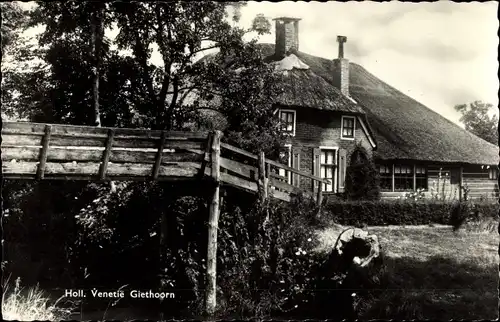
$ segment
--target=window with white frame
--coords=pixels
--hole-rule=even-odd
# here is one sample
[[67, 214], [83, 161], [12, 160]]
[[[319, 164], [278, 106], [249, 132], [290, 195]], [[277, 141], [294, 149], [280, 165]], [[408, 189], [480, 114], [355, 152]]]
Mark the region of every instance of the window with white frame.
[[[287, 144], [284, 149], [280, 152], [280, 162], [284, 163], [288, 166], [291, 167], [291, 145]], [[292, 173], [289, 171], [280, 168], [279, 170], [278, 168], [278, 174], [283, 177], [287, 177], [287, 183], [291, 185], [292, 177]]]
[[279, 112], [281, 128], [282, 132], [287, 134], [293, 136], [295, 135], [296, 121], [296, 112], [293, 110], [283, 110], [283, 109], [279, 111]]
[[354, 139], [355, 133], [355, 117], [353, 116], [342, 116], [341, 123], [341, 138], [344, 139]]
[[327, 179], [331, 182], [328, 184], [322, 183], [322, 190], [325, 192], [334, 192], [335, 176], [336, 165], [337, 149], [324, 149], [322, 148], [320, 152], [321, 153], [320, 158], [320, 177], [326, 179]]

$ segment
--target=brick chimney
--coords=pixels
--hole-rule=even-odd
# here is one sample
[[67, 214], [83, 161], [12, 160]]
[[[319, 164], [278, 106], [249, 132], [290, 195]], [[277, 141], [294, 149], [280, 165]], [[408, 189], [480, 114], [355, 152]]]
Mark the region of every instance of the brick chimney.
[[288, 55], [291, 50], [298, 50], [299, 46], [299, 40], [298, 35], [299, 31], [298, 27], [298, 23], [301, 19], [300, 18], [282, 17], [273, 19], [275, 22], [275, 35], [276, 33], [275, 52], [276, 56], [281, 57]]
[[349, 92], [349, 60], [344, 58], [344, 45], [347, 41], [347, 37], [343, 36], [337, 36], [337, 42], [339, 43], [339, 47], [338, 58], [333, 60], [334, 66], [334, 76], [333, 78], [334, 84], [345, 96], [350, 97]]

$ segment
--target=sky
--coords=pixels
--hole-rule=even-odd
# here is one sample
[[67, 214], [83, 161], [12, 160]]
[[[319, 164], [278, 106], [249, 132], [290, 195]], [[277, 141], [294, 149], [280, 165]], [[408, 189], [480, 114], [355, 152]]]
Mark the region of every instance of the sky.
[[[453, 109], [455, 105], [480, 100], [498, 106], [498, 35], [499, 22], [496, 15], [498, 6], [497, 1], [483, 2], [459, 3], [444, 1], [415, 3], [393, 1], [380, 3], [367, 1], [361, 2], [293, 2], [289, 1], [275, 2], [250, 2], [241, 9], [240, 27], [248, 28], [256, 14], [264, 14], [269, 20], [283, 16], [301, 18], [299, 25], [299, 51], [330, 59], [336, 58], [338, 54], [337, 35], [347, 36], [344, 52], [344, 57], [360, 65], [382, 80], [459, 125], [460, 114]], [[259, 43], [275, 43], [274, 22], [270, 34], [259, 36]], [[161, 56], [157, 53], [151, 58], [155, 63], [161, 62]], [[118, 30], [107, 30], [106, 36], [115, 36]], [[23, 3], [24, 8], [32, 7], [34, 3]], [[28, 31], [32, 35], [42, 31], [37, 29]], [[249, 34], [249, 39], [257, 35]], [[493, 110], [498, 116], [498, 108]]]
[[[498, 106], [498, 38], [497, 33], [499, 26], [497, 15], [498, 1], [486, 2], [458, 3], [446, 1], [414, 3], [393, 1], [380, 3], [374, 2], [293, 2], [289, 1], [277, 2], [250, 2], [242, 8], [240, 24], [249, 27], [253, 18], [258, 14], [263, 14], [270, 19], [282, 16], [301, 18], [299, 25], [299, 51], [330, 59], [337, 58], [338, 50], [337, 35], [348, 36], [344, 49], [344, 57], [360, 65], [382, 80], [458, 124], [460, 116], [454, 109], [455, 105], [480, 100]], [[272, 34], [259, 37], [259, 42], [275, 43], [274, 23], [272, 23]]]

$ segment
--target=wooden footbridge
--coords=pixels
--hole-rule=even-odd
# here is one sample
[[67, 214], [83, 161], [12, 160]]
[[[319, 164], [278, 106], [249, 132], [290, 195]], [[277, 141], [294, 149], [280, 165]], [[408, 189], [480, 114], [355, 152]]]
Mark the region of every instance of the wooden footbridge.
[[[150, 180], [161, 181], [200, 180], [214, 177], [216, 167], [220, 168], [218, 179], [222, 185], [229, 185], [252, 192], [262, 191], [278, 199], [288, 201], [291, 193], [298, 190], [299, 177], [305, 177], [318, 184], [327, 181], [283, 164], [267, 159], [262, 155], [256, 155], [220, 141], [218, 133], [161, 131], [123, 128], [116, 128], [13, 122], [4, 122], [2, 129], [2, 170], [4, 179], [67, 180], [120, 181]], [[287, 177], [279, 175], [279, 168], [293, 175], [295, 184], [290, 184]]]
[[[271, 197], [286, 201], [290, 201], [290, 194], [298, 190], [298, 183], [301, 176], [311, 180], [317, 193], [311, 196], [321, 203], [321, 184], [328, 181], [266, 158], [263, 153], [256, 155], [228, 144], [221, 142], [221, 132], [181, 132], [134, 129], [10, 122], [4, 122], [2, 128], [1, 156], [3, 179], [122, 181], [146, 180], [161, 181], [184, 181], [207, 180], [213, 183], [214, 188], [209, 210], [206, 303], [206, 309], [209, 314], [214, 312], [216, 305], [216, 260], [220, 186], [227, 185], [258, 194], [263, 199]], [[280, 168], [292, 175], [294, 184], [290, 184], [287, 177], [279, 175]]]

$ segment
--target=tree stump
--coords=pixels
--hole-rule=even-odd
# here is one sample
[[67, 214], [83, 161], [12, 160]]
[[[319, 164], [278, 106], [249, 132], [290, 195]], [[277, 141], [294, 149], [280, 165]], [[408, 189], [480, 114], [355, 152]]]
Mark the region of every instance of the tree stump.
[[321, 280], [319, 288], [323, 290], [323, 294], [319, 300], [323, 303], [323, 308], [331, 307], [331, 312], [325, 312], [325, 318], [356, 319], [356, 313], [354, 307], [354, 297], [357, 296], [356, 290], [362, 290], [370, 281], [370, 277], [377, 272], [380, 267], [381, 259], [381, 248], [377, 235], [370, 235], [367, 231], [357, 228], [350, 228], [343, 231], [338, 237], [335, 245], [328, 258], [322, 266], [321, 271]]

